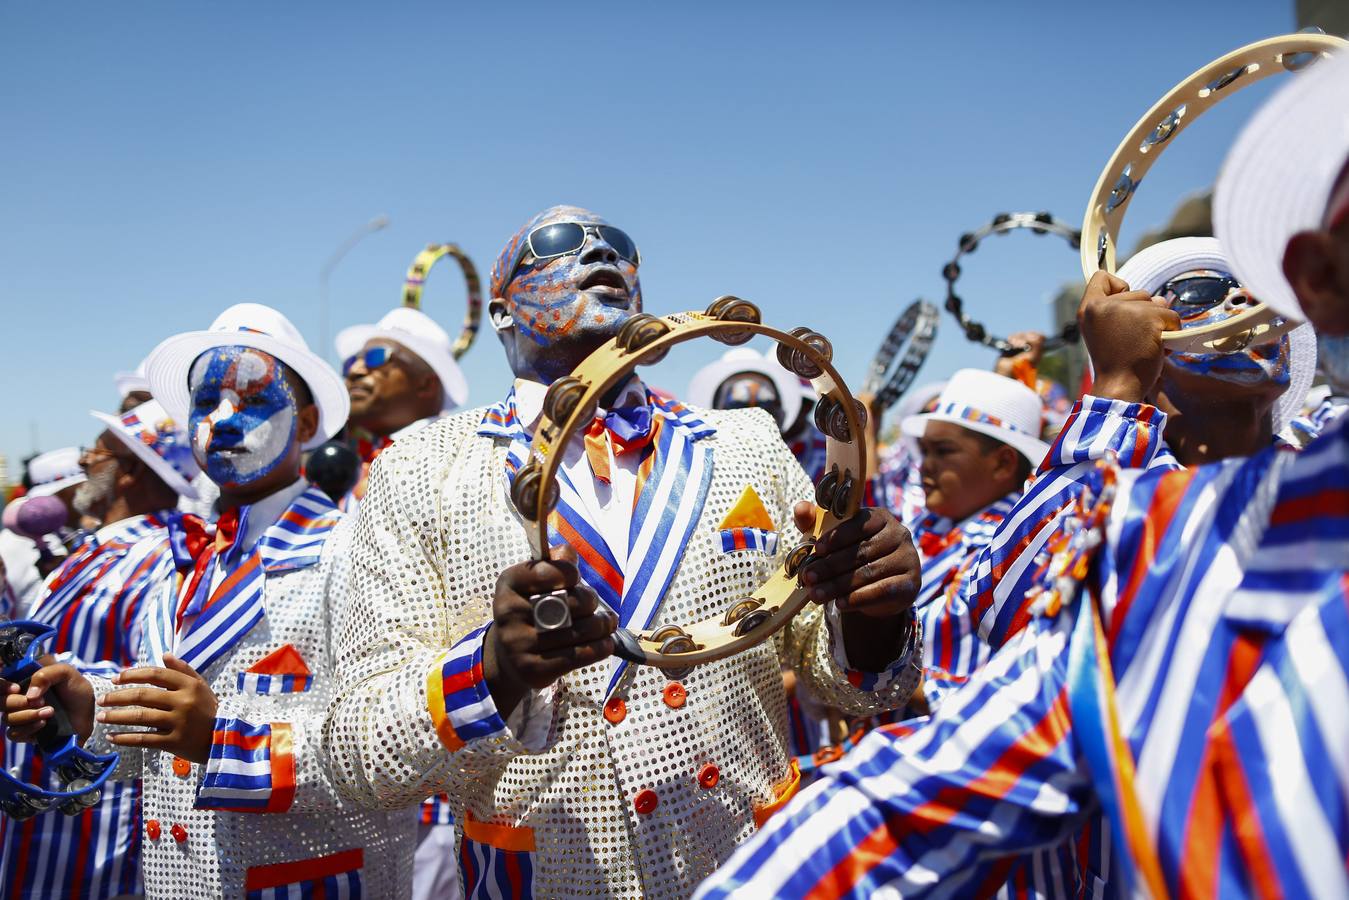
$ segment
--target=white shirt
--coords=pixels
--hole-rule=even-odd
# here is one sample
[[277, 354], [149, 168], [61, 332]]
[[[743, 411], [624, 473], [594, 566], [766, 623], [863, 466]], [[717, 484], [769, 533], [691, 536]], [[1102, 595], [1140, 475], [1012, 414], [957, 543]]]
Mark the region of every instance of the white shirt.
[[[636, 489], [637, 474], [642, 454], [634, 452], [615, 457], [608, 441], [604, 444], [609, 455], [610, 483], [606, 484], [596, 478], [585, 451], [584, 432], [575, 435], [564, 449], [560, 467], [574, 487], [581, 501], [586, 521], [598, 531], [613, 552], [616, 559], [625, 564]], [[532, 434], [542, 414], [542, 403], [548, 387], [530, 380], [518, 379], [514, 382], [517, 413], [525, 430]], [[640, 379], [633, 377], [625, 385], [612, 408], [647, 405], [647, 389]], [[608, 409], [597, 409], [597, 415], [603, 416]]]

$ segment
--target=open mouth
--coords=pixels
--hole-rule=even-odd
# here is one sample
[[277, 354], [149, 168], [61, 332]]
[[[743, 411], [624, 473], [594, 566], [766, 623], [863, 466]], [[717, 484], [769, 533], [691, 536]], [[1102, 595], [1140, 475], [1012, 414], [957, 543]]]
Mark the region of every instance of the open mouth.
[[629, 294], [627, 283], [620, 272], [612, 266], [602, 265], [595, 267], [582, 278], [578, 285], [578, 289], [582, 291], [592, 291], [600, 295], [607, 295], [615, 300], [627, 301]]

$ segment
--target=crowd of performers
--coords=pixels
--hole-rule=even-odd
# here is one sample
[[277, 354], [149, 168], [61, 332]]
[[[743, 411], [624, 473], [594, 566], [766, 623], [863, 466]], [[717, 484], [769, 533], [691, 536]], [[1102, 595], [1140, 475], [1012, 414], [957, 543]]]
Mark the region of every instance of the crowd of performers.
[[[562, 450], [551, 562], [537, 561], [509, 492], [552, 384], [643, 309], [634, 239], [592, 212], [564, 205], [540, 212], [509, 240], [492, 268], [488, 314], [516, 380], [493, 405], [461, 412], [469, 392], [446, 333], [421, 311], [405, 307], [338, 337], [343, 374], [333, 371], [280, 312], [254, 303], [229, 307], [208, 328], [166, 338], [121, 386], [125, 400], [88, 449], [53, 451], [29, 463], [27, 497], [9, 507], [1, 539], [4, 615], [51, 625], [50, 654], [24, 687], [4, 681], [5, 770], [30, 785], [50, 776], [30, 742], [62, 707], [86, 751], [121, 756], [100, 800], [79, 814], [0, 819], [0, 883], [5, 897], [390, 897], [1349, 896], [1349, 438], [1335, 402], [1349, 386], [1349, 57], [1321, 63], [1268, 100], [1232, 147], [1215, 195], [1217, 237], [1162, 241], [1088, 282], [1078, 315], [1094, 379], [1064, 417], [1037, 376], [1040, 336], [1014, 335], [1028, 350], [907, 395], [891, 445], [873, 458], [865, 508], [821, 537], [803, 576], [812, 603], [777, 636], [738, 655], [679, 671], [632, 664], [615, 655], [614, 631], [710, 618], [760, 583], [812, 526], [824, 452], [808, 386], [771, 357], [739, 347], [698, 373], [682, 399], [630, 377], [609, 395], [589, 428]], [[1235, 316], [1252, 295], [1303, 325], [1276, 341], [1221, 354], [1165, 352], [1162, 335]], [[360, 478], [334, 496], [304, 476], [307, 453], [337, 436], [359, 451]], [[571, 622], [540, 628], [530, 597], [562, 591]], [[45, 536], [22, 536], [44, 496], [62, 503]], [[1326, 403], [1308, 403], [1319, 367]]]

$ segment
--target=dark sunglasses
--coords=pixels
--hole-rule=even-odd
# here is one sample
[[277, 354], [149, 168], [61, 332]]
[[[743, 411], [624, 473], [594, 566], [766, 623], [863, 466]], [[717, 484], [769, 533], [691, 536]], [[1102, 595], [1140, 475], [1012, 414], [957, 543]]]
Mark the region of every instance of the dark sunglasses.
[[342, 372], [345, 377], [359, 359], [368, 371], [372, 371], [387, 364], [394, 356], [394, 352], [392, 348], [376, 345], [346, 359], [343, 363]]
[[1222, 303], [1235, 293], [1244, 291], [1242, 285], [1230, 276], [1218, 272], [1175, 279], [1167, 283], [1158, 295], [1167, 300], [1171, 309], [1183, 317], [1205, 311]]
[[[543, 225], [530, 232], [526, 242], [527, 254], [537, 260], [544, 260], [580, 252], [584, 246], [587, 233], [593, 233], [612, 247], [619, 256], [635, 266], [640, 265], [640, 255], [634, 241], [622, 230], [614, 226], [564, 222]], [[516, 270], [528, 260], [523, 254], [516, 266]]]

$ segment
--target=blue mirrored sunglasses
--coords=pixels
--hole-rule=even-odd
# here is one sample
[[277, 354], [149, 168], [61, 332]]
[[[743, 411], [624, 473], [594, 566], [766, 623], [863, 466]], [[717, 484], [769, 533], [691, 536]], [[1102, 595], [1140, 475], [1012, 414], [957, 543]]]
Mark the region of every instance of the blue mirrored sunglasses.
[[374, 346], [348, 358], [343, 363], [342, 372], [345, 377], [358, 361], [362, 362], [366, 370], [371, 371], [385, 365], [392, 359], [394, 353], [393, 349], [385, 346]]

